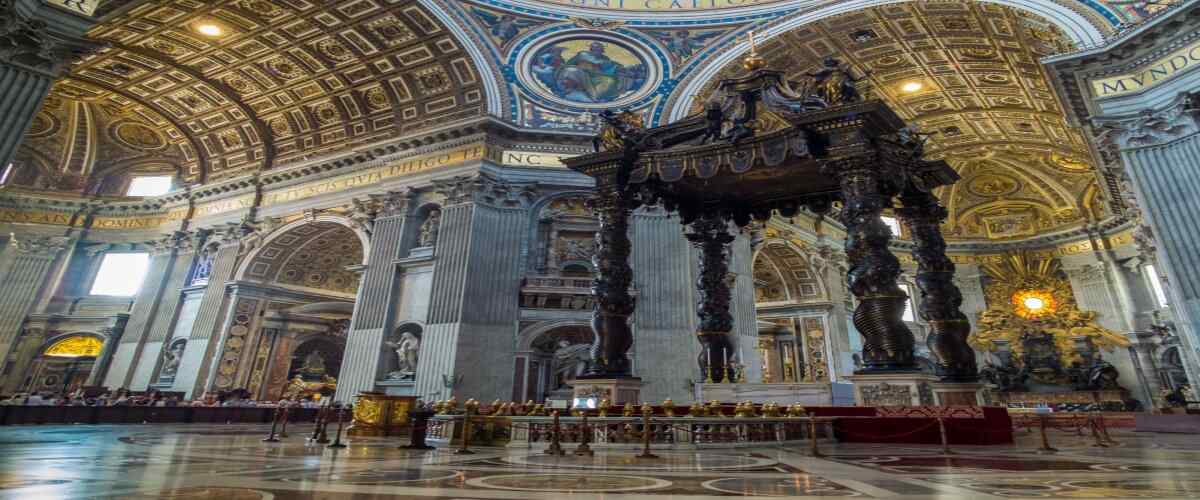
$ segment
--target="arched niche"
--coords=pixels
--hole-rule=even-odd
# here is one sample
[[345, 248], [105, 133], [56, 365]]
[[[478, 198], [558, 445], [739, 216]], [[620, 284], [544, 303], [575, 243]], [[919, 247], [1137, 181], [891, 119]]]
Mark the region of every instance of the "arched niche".
[[75, 332], [51, 337], [45, 342], [31, 365], [22, 387], [24, 391], [35, 392], [70, 393], [85, 386], [102, 352], [106, 337], [100, 334], [89, 332]]
[[236, 279], [303, 291], [314, 291], [352, 299], [357, 291], [360, 275], [349, 268], [367, 263], [369, 247], [369, 238], [348, 219], [330, 216], [319, 216], [314, 219], [299, 220], [285, 225], [266, 235], [256, 249], [249, 254], [236, 273]]
[[589, 322], [577, 320], [559, 320], [537, 323], [526, 328], [519, 334], [517, 355], [515, 363], [513, 400], [525, 400], [544, 401], [549, 398], [558, 399], [570, 399], [570, 386], [585, 360], [590, 358], [590, 354], [597, 341]]
[[596, 250], [595, 234], [599, 227], [599, 221], [588, 206], [589, 193], [577, 192], [567, 192], [553, 195], [536, 204], [533, 214], [529, 267], [534, 274], [546, 276], [589, 277], [595, 272], [591, 259]]
[[753, 269], [757, 303], [797, 303], [823, 301], [828, 301], [828, 293], [823, 279], [813, 267], [809, 258], [805, 251], [789, 241], [777, 239], [769, 239], [760, 244], [754, 256]]

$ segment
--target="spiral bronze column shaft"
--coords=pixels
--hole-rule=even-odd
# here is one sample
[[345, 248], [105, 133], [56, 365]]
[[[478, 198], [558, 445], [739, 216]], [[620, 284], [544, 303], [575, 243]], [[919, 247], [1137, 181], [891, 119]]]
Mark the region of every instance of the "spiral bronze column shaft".
[[635, 310], [634, 300], [628, 291], [632, 281], [632, 271], [629, 261], [631, 243], [628, 234], [628, 224], [633, 205], [630, 193], [614, 181], [598, 183], [599, 196], [593, 206], [599, 218], [600, 228], [596, 235], [597, 247], [594, 262], [596, 274], [591, 291], [596, 300], [591, 323], [600, 343], [598, 352], [593, 352], [593, 361], [587, 372], [587, 376], [612, 378], [631, 376], [631, 366], [627, 353], [634, 342], [628, 320]]
[[939, 226], [948, 217], [948, 212], [931, 193], [910, 188], [902, 193], [900, 199], [904, 206], [896, 211], [908, 229], [915, 245], [913, 254], [918, 266], [916, 281], [922, 297], [918, 310], [920, 317], [931, 325], [927, 344], [937, 359], [938, 372], [941, 379], [948, 382], [976, 382], [978, 377], [975, 355], [967, 342], [970, 326], [968, 319], [961, 311], [963, 299], [961, 292], [954, 283], [955, 265], [946, 254], [946, 244]]
[[728, 371], [727, 361], [733, 361], [735, 354], [730, 336], [733, 328], [733, 318], [730, 310], [731, 292], [727, 277], [729, 272], [728, 257], [728, 246], [736, 238], [729, 233], [726, 221], [716, 214], [707, 214], [694, 221], [686, 237], [701, 250], [700, 275], [697, 284], [700, 298], [698, 303], [699, 329], [697, 334], [704, 347], [700, 367], [705, 376], [710, 375], [715, 382], [732, 381], [736, 376]]
[[897, 280], [901, 272], [899, 261], [887, 248], [892, 237], [891, 231], [880, 218], [882, 210], [890, 204], [890, 196], [881, 191], [881, 175], [867, 159], [853, 159], [832, 164], [828, 171], [839, 178], [844, 205], [839, 217], [847, 231], [845, 249], [850, 267], [847, 273], [848, 287], [859, 303], [853, 314], [853, 324], [863, 337], [863, 368], [858, 372], [909, 371], [917, 369], [913, 352], [914, 336], [901, 319], [908, 296], [898, 287]]

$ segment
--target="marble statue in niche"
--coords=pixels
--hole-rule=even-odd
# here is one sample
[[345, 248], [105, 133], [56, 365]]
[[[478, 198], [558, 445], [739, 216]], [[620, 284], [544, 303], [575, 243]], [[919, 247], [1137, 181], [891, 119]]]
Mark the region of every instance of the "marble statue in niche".
[[419, 229], [418, 243], [417, 247], [432, 247], [436, 246], [440, 223], [440, 210], [431, 210], [428, 216]]
[[591, 344], [572, 344], [567, 340], [560, 340], [557, 345], [557, 349], [554, 354], [553, 375], [554, 385], [553, 389], [561, 389], [569, 387], [578, 375], [582, 374], [591, 358]]
[[299, 372], [305, 379], [321, 379], [326, 373], [325, 359], [318, 351], [314, 350], [308, 353]]
[[387, 341], [386, 344], [393, 349], [397, 357], [397, 369], [389, 373], [388, 380], [410, 380], [415, 379], [416, 370], [418, 362], [418, 356], [420, 345], [420, 340], [416, 335], [411, 332], [403, 332], [398, 340], [394, 341]]
[[163, 361], [160, 373], [160, 377], [173, 377], [176, 373], [178, 369], [186, 343], [182, 342], [178, 342], [165, 351], [163, 355]]

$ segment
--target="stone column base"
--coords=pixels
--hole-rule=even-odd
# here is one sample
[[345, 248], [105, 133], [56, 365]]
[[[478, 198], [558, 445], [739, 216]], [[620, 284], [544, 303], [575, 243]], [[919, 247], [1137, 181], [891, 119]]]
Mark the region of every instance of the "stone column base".
[[628, 403], [640, 404], [640, 390], [642, 383], [641, 378], [631, 377], [629, 378], [601, 379], [580, 378], [576, 379], [573, 389], [573, 398], [595, 398], [598, 402], [604, 399], [608, 399], [614, 407]]
[[925, 406], [937, 404], [932, 386], [939, 381], [937, 376], [920, 372], [897, 372], [893, 373], [865, 373], [846, 376], [854, 385], [855, 402], [857, 406]]
[[976, 382], [935, 382], [930, 384], [933, 391], [935, 400], [939, 406], [983, 406], [985, 403], [983, 396], [983, 384]]

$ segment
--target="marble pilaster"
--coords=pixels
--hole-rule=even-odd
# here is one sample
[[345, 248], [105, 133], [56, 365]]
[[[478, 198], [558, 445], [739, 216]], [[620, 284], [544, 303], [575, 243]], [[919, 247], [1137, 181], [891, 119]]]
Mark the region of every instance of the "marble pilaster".
[[21, 329], [22, 325], [53, 273], [54, 266], [61, 252], [73, 243], [67, 237], [27, 238], [16, 236], [7, 246], [0, 262], [0, 283], [4, 283], [0, 290], [0, 359], [9, 362], [9, 352]]
[[487, 174], [434, 181], [434, 189], [445, 197], [434, 256], [434, 271], [429, 310], [419, 355], [414, 394], [423, 399], [458, 397], [460, 401], [469, 398], [491, 398], [511, 392], [513, 376], [511, 355], [519, 312], [522, 244], [527, 231], [531, 193], [528, 187], [510, 184]]
[[5, 117], [0, 122], [0, 166], [7, 165], [12, 159], [23, 137], [54, 81], [73, 59], [99, 47], [99, 44], [86, 39], [84, 33], [94, 25], [93, 19], [48, 6], [39, 0], [10, 0], [0, 3], [0, 46], [5, 47], [0, 52], [0, 116]]
[[174, 235], [167, 241], [161, 242], [152, 249], [149, 268], [132, 306], [128, 324], [114, 355], [103, 385], [112, 388], [129, 387], [134, 372], [139, 363], [140, 357], [147, 338], [148, 330], [157, 314], [161, 298], [165, 290], [166, 280], [175, 261], [176, 249]]
[[1143, 204], [1145, 217], [1155, 236], [1160, 272], [1165, 275], [1183, 346], [1184, 366], [1193, 388], [1200, 386], [1200, 354], [1196, 351], [1200, 343], [1200, 236], [1195, 229], [1195, 221], [1200, 220], [1200, 199], [1194, 195], [1200, 188], [1200, 131], [1190, 97], [1184, 94], [1160, 110], [1151, 110], [1123, 119], [1096, 119], [1102, 124], [1114, 130], [1115, 141], [1134, 187], [1137, 199]]
[[200, 258], [212, 258], [211, 269], [194, 321], [190, 324], [186, 334], [177, 333], [176, 337], [185, 336], [188, 340], [188, 345], [183, 354], [178, 370], [178, 374], [171, 389], [185, 392], [187, 397], [195, 397], [200, 395], [208, 378], [215, 352], [218, 338], [215, 334], [220, 323], [226, 300], [226, 285], [233, 275], [239, 252], [239, 245], [235, 239], [226, 239], [226, 241], [209, 243]]
[[335, 401], [351, 402], [359, 392], [374, 390], [382, 368], [381, 357], [385, 355], [384, 342], [393, 327], [400, 276], [395, 262], [403, 248], [402, 242], [413, 209], [414, 191], [390, 193], [379, 199], [383, 209], [374, 220], [370, 243], [369, 259], [363, 271], [349, 330]]
[[677, 402], [691, 401], [694, 397], [686, 381], [701, 383], [704, 379], [697, 366], [702, 347], [695, 339], [697, 327], [696, 302], [698, 298], [695, 285], [698, 252], [686, 239], [679, 219], [658, 208], [649, 207], [634, 212], [630, 220], [632, 246], [631, 265], [633, 272], [636, 307], [633, 317], [634, 344], [631, 353], [634, 375], [652, 383], [642, 386], [641, 395], [647, 401], [661, 401], [669, 397]]

